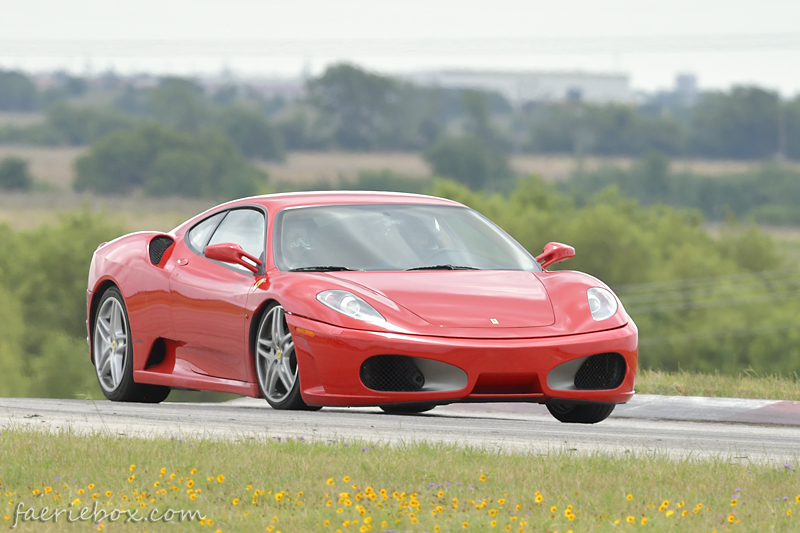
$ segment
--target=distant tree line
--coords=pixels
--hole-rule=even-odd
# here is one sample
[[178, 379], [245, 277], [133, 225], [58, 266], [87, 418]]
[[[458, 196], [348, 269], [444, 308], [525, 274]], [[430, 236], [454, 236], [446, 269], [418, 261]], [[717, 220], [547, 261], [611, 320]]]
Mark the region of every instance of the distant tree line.
[[751, 219], [760, 223], [778, 225], [800, 225], [800, 171], [775, 162], [769, 162], [753, 170], [716, 176], [708, 176], [670, 170], [670, 159], [660, 152], [651, 152], [640, 158], [628, 169], [608, 166], [594, 171], [577, 171], [568, 179], [559, 183], [559, 188], [580, 203], [609, 187], [614, 187], [625, 196], [634, 198], [646, 205], [659, 203], [679, 207], [697, 209], [706, 218], [712, 220], [723, 220], [732, 218]]
[[[39, 91], [24, 73], [0, 70], [0, 111], [45, 111], [58, 102], [83, 109], [69, 111], [61, 107], [47, 122], [56, 132], [32, 134], [28, 140], [44, 143], [86, 144], [111, 128], [129, 127], [133, 118], [152, 118], [164, 126], [184, 131], [195, 131], [207, 127], [218, 127], [235, 136], [247, 156], [279, 159], [283, 149], [336, 149], [360, 151], [426, 150], [442, 136], [462, 131], [464, 123], [475, 114], [475, 95], [467, 91], [419, 86], [400, 79], [373, 73], [350, 64], [339, 64], [308, 80], [306, 96], [290, 101], [280, 97], [264, 98], [248, 87], [228, 85], [207, 91], [191, 79], [164, 77], [153, 87], [138, 87], [119, 77], [105, 80], [113, 99], [110, 106], [93, 103], [94, 115], [85, 110], [91, 100], [85, 80], [62, 74], [51, 90]], [[669, 155], [740, 159], [769, 158], [779, 153], [800, 160], [800, 98], [785, 101], [775, 92], [756, 87], [736, 87], [726, 92], [702, 93], [693, 106], [646, 102], [640, 105], [592, 104], [576, 100], [557, 103], [531, 103], [516, 109], [498, 93], [483, 93], [488, 121], [502, 135], [504, 151], [540, 153], [573, 153], [607, 155], [639, 155], [654, 149]], [[0, 141], [26, 138], [22, 128], [1, 131]], [[243, 134], [249, 138], [250, 148], [242, 140]]]
[[0, 69], [0, 111], [25, 112], [31, 112], [43, 109], [54, 102], [71, 97], [79, 96], [85, 93], [87, 88], [85, 80], [62, 73], [55, 76], [56, 85], [46, 90], [38, 90], [31, 80], [22, 72], [4, 70]]
[[[516, 109], [497, 93], [424, 87], [347, 64], [337, 64], [307, 82], [306, 96], [297, 99], [265, 98], [248, 87], [230, 84], [207, 90], [188, 78], [164, 77], [152, 86], [141, 87], [111, 75], [106, 81], [104, 104], [92, 96], [85, 80], [64, 75], [53, 88], [40, 92], [22, 72], [0, 71], [0, 110], [44, 111], [44, 121], [38, 124], [0, 127], [0, 143], [59, 145], [93, 145], [93, 163], [79, 165], [77, 188], [117, 193], [142, 186], [150, 193], [209, 195], [236, 188], [208, 183], [231, 174], [229, 164], [211, 165], [208, 160], [181, 166], [182, 176], [203, 168], [195, 182], [155, 187], [154, 158], [139, 159], [142, 167], [131, 171], [141, 176], [132, 180], [117, 175], [116, 168], [103, 166], [108, 158], [101, 153], [114, 147], [108, 137], [126, 142], [145, 131], [162, 131], [161, 139], [191, 136], [224, 139], [244, 158], [281, 161], [288, 150], [421, 151], [436, 175], [454, 179], [476, 189], [507, 192], [514, 187], [508, 156], [515, 153], [627, 156], [641, 157], [654, 151], [672, 157], [724, 158], [749, 160], [779, 157], [800, 160], [800, 97], [784, 102], [777, 93], [754, 87], [737, 87], [727, 92], [710, 92], [700, 95], [695, 104], [596, 105], [573, 100], [557, 103], [531, 103]], [[689, 202], [709, 215], [716, 209]], [[592, 183], [622, 180], [605, 176]], [[243, 181], [252, 181], [252, 168]], [[156, 168], [167, 169], [163, 160]], [[102, 184], [103, 179], [121, 182]]]

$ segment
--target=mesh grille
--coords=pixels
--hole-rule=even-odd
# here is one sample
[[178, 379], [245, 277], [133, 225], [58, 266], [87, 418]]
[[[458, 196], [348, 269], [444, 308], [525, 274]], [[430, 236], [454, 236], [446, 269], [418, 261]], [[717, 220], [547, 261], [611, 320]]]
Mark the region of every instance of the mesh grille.
[[626, 367], [625, 359], [621, 354], [615, 353], [604, 353], [591, 356], [581, 366], [575, 376], [574, 381], [576, 389], [583, 390], [601, 390], [614, 389], [621, 385], [624, 379]]
[[170, 237], [164, 236], [158, 236], [150, 241], [149, 250], [150, 261], [154, 265], [158, 265], [160, 262], [164, 253], [174, 242]]
[[378, 391], [413, 392], [420, 391], [424, 385], [425, 381], [424, 376], [413, 361], [411, 357], [395, 355], [382, 355], [369, 358], [362, 365], [360, 371], [360, 379], [366, 387]]

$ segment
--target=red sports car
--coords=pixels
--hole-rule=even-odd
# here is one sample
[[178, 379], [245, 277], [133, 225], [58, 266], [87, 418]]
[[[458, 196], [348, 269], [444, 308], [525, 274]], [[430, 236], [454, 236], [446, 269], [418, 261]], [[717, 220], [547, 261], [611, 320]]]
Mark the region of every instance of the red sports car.
[[597, 423], [633, 396], [638, 354], [638, 330], [612, 291], [596, 278], [576, 271], [545, 271], [547, 266], [575, 255], [570, 246], [552, 242], [535, 258], [500, 228], [475, 211], [451, 200], [411, 194], [360, 192], [274, 194], [242, 199], [211, 208], [168, 233], [138, 232], [99, 245], [91, 262], [87, 298], [90, 352], [103, 393], [114, 401], [160, 402], [175, 388], [211, 390], [264, 398], [275, 409], [317, 409], [323, 406], [378, 406], [390, 413], [420, 412], [452, 402], [541, 402], [561, 422]]

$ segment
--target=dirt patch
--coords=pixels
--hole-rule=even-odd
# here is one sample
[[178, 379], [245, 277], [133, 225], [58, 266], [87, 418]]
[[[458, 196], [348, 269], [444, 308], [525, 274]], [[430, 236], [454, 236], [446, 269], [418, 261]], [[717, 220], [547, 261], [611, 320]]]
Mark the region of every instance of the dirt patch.
[[[580, 169], [590, 172], [605, 167], [628, 169], [634, 164], [635, 159], [628, 157], [586, 157], [580, 160], [571, 156], [554, 156], [524, 155], [512, 157], [511, 162], [512, 168], [517, 172], [523, 174], [538, 174], [549, 180], [557, 181], [567, 178], [574, 172]], [[670, 170], [675, 173], [685, 172], [708, 176], [720, 176], [728, 174], [742, 173], [759, 169], [765, 163], [760, 161], [701, 160], [693, 159], [671, 159], [670, 164]], [[800, 163], [786, 162], [787, 167], [800, 171]]]
[[63, 190], [71, 190], [74, 177], [74, 163], [77, 158], [88, 152], [88, 147], [38, 147], [11, 145], [1, 145], [0, 150], [0, 159], [11, 156], [19, 157], [29, 162], [29, 168], [35, 180]]
[[0, 126], [10, 125], [11, 126], [27, 126], [44, 122], [45, 118], [44, 114], [34, 113], [8, 112], [2, 111], [4, 112], [0, 112]]

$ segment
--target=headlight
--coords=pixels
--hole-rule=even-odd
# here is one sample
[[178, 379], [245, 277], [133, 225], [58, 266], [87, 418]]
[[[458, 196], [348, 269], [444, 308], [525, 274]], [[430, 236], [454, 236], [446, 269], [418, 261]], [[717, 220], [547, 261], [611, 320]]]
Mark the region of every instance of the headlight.
[[617, 300], [609, 290], [603, 288], [595, 287], [587, 289], [587, 297], [591, 313], [594, 320], [599, 321], [612, 317], [616, 312], [618, 308]]
[[386, 321], [384, 317], [364, 300], [349, 292], [340, 290], [331, 290], [322, 292], [317, 295], [317, 300], [323, 304], [336, 311], [347, 316], [360, 320], [372, 323], [385, 323]]

